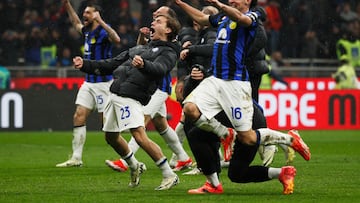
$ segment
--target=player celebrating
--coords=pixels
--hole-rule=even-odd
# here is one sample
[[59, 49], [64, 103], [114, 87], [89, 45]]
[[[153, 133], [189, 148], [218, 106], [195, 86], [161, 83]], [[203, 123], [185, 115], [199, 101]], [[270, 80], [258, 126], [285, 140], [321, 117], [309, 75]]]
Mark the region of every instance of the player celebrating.
[[[203, 14], [202, 12], [180, 0], [176, 0], [176, 3], [189, 15], [200, 24], [218, 27], [217, 38], [214, 45], [212, 62], [211, 66], [213, 71], [213, 75], [204, 79], [184, 101], [184, 113], [187, 119], [199, 128], [219, 135], [225, 147], [231, 147], [235, 139], [244, 144], [249, 146], [262, 144], [264, 145], [281, 143], [291, 146], [296, 151], [302, 155], [305, 160], [309, 160], [311, 155], [309, 149], [298, 134], [292, 130], [286, 134], [266, 128], [261, 128], [257, 130], [252, 130], [253, 104], [251, 94], [251, 87], [248, 73], [246, 69], [245, 60], [246, 52], [248, 47], [251, 43], [255, 36], [258, 18], [262, 14], [258, 12], [250, 12], [250, 8], [257, 4], [257, 0], [229, 0], [229, 6], [224, 4], [217, 0], [209, 0], [207, 1], [224, 13], [213, 16]], [[293, 192], [293, 183], [296, 170], [294, 167], [284, 167], [279, 171], [273, 172], [277, 175], [281, 174], [284, 187], [284, 193], [289, 194]], [[223, 110], [235, 129], [237, 134], [236, 136], [217, 120], [213, 117]], [[218, 182], [213, 181], [212, 183], [207, 181], [203, 187], [189, 191], [189, 193], [195, 194], [202, 193], [210, 187], [216, 188], [222, 185]], [[207, 176], [207, 180], [217, 179], [217, 174], [214, 173]]]
[[[173, 128], [168, 124], [166, 116], [167, 112], [165, 101], [171, 93], [171, 67], [168, 71], [166, 75], [163, 79], [158, 82], [158, 88], [152, 96], [148, 104], [144, 107], [145, 121], [145, 127], [151, 120], [155, 127], [155, 128], [164, 139], [169, 148], [176, 154], [177, 159], [173, 166], [175, 171], [179, 171], [187, 168], [192, 165], [192, 160], [186, 152], [181, 144], [177, 135]], [[127, 166], [123, 159], [113, 161], [109, 160], [105, 161], [108, 166], [114, 170], [122, 172], [127, 170]], [[177, 18], [175, 11], [169, 7], [163, 6], [153, 12], [153, 18], [159, 15], [168, 15], [174, 18]], [[140, 33], [138, 37], [138, 44], [147, 44], [149, 41], [150, 28], [144, 27], [140, 29]], [[128, 143], [131, 150], [135, 153], [139, 149], [139, 145], [138, 145], [133, 137], [132, 137]], [[176, 45], [179, 43], [175, 40], [174, 43]]]
[[179, 180], [177, 175], [171, 169], [166, 158], [158, 145], [148, 138], [145, 129], [144, 120], [143, 105], [146, 105], [157, 88], [157, 82], [165, 76], [168, 70], [175, 66], [179, 52], [178, 47], [172, 41], [176, 38], [180, 25], [177, 19], [164, 15], [160, 15], [154, 19], [151, 25], [151, 31], [150, 36], [151, 42], [146, 45], [139, 45], [127, 51], [120, 53], [117, 57], [110, 59], [98, 61], [90, 60], [84, 60], [80, 57], [74, 58], [75, 67], [86, 73], [95, 73], [99, 75], [114, 74], [114, 81], [111, 85], [110, 90], [111, 94], [104, 110], [104, 124], [105, 138], [107, 142], [127, 163], [131, 170], [131, 176], [130, 187], [136, 187], [140, 181], [140, 175], [146, 170], [145, 165], [137, 160], [128, 145], [126, 141], [119, 133], [125, 130], [130, 130], [131, 134], [139, 145], [144, 149], [162, 171], [163, 179], [160, 185], [154, 190], [166, 190], [178, 184]]
[[[73, 152], [70, 159], [62, 163], [57, 164], [56, 167], [65, 167], [82, 166], [82, 153], [86, 138], [86, 121], [91, 112], [96, 109], [99, 113], [101, 119], [105, 103], [109, 94], [109, 88], [113, 78], [111, 74], [100, 76], [92, 74], [86, 74], [85, 81], [79, 89], [75, 103], [76, 105], [76, 109], [73, 118], [73, 127], [74, 125], [73, 133], [72, 148]], [[120, 39], [116, 32], [102, 20], [100, 13], [101, 10], [99, 6], [95, 5], [88, 5], [83, 12], [83, 23], [82, 23], [71, 5], [70, 0], [63, 0], [63, 4], [67, 11], [71, 21], [76, 30], [85, 36], [84, 53], [84, 59], [98, 60], [112, 57], [111, 51], [112, 47], [111, 43], [120, 43]]]

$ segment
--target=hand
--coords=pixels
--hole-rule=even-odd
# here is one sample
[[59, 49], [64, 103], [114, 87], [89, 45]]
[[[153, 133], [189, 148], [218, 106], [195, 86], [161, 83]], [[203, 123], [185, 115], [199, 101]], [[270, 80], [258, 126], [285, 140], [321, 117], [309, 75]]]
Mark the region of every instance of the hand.
[[179, 0], [175, 0], [175, 3], [178, 5], [184, 1]]
[[140, 34], [147, 35], [151, 34], [150, 33], [150, 28], [146, 27], [143, 27], [139, 29]]
[[141, 56], [137, 55], [135, 55], [132, 61], [132, 63], [131, 63], [133, 67], [138, 68], [144, 68], [144, 62]]
[[195, 68], [192, 69], [190, 75], [192, 79], [197, 80], [201, 80], [205, 77], [204, 76], [203, 72], [199, 69], [195, 67]]
[[185, 49], [181, 51], [180, 54], [180, 60], [185, 60], [189, 53], [189, 49]]
[[71, 5], [71, 4], [70, 0], [61, 0], [62, 4], [62, 6], [64, 6], [67, 10], [69, 5], [70, 7]]
[[97, 11], [94, 12], [92, 17], [94, 21], [98, 22], [102, 21], [102, 19], [99, 12]]
[[83, 59], [81, 57], [77, 56], [73, 58], [74, 68], [77, 69], [81, 69], [83, 65]]
[[178, 102], [182, 102], [184, 100], [183, 93], [184, 83], [185, 82], [181, 81], [178, 80], [175, 86], [175, 90], [176, 98]]
[[192, 45], [191, 41], [187, 41], [183, 43], [182, 48], [187, 48]]

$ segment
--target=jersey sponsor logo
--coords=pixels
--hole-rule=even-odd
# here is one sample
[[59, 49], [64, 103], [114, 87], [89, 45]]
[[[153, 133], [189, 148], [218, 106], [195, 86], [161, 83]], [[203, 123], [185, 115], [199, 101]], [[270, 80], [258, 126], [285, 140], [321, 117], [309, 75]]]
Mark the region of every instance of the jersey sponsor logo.
[[231, 41], [227, 40], [227, 30], [224, 28], [223, 28], [219, 31], [216, 41], [216, 43], [222, 44], [226, 44], [230, 42]]

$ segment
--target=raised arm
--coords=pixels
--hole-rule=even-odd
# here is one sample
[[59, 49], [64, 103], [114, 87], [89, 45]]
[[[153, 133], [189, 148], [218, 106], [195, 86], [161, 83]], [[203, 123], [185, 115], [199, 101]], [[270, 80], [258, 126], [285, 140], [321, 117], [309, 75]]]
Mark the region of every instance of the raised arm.
[[205, 0], [209, 3], [217, 8], [221, 11], [232, 20], [237, 22], [241, 25], [246, 26], [250, 26], [253, 21], [257, 21], [258, 18], [261, 18], [265, 16], [265, 14], [263, 10], [255, 9], [257, 10], [249, 13], [246, 12], [250, 11], [246, 7], [242, 8], [245, 10], [240, 10], [236, 8], [229, 5], [223, 3], [217, 0]]
[[150, 28], [146, 27], [142, 27], [141, 29], [140, 27], [139, 34], [137, 40], [137, 45], [143, 45], [147, 44], [148, 40], [147, 37], [149, 36], [150, 32]]
[[83, 58], [79, 57], [75, 57], [73, 60], [74, 65], [75, 69], [78, 69], [85, 73], [99, 75], [107, 75], [112, 74], [115, 69], [126, 61], [129, 60], [129, 56], [128, 51], [124, 51], [115, 57], [110, 59], [100, 60], [84, 60]]
[[195, 21], [201, 25], [206, 26], [210, 25], [209, 19], [209, 15], [205, 14], [196, 8], [195, 8], [190, 5], [186, 3], [181, 0], [175, 0], [176, 4], [181, 8]]
[[69, 18], [72, 24], [79, 33], [82, 33], [82, 31], [81, 31], [84, 26], [81, 21], [80, 19], [76, 13], [70, 2], [70, 0], [63, 0], [63, 4], [69, 16]]
[[[213, 6], [214, 6], [224, 13], [227, 16], [234, 21], [238, 22], [240, 25], [247, 26], [251, 25], [251, 24], [255, 19], [248, 15], [245, 15], [246, 12], [248, 12], [248, 10], [243, 10], [241, 11], [236, 8], [223, 3], [218, 0], [205, 0], [209, 3]], [[253, 16], [257, 18], [258, 17], [256, 13], [255, 12], [253, 14], [257, 16]]]
[[100, 26], [104, 28], [108, 35], [109, 40], [113, 43], [118, 44], [120, 43], [120, 38], [114, 29], [112, 28], [107, 24], [104, 21], [101, 17], [100, 13], [98, 11], [94, 12], [93, 20], [97, 22], [98, 22]]

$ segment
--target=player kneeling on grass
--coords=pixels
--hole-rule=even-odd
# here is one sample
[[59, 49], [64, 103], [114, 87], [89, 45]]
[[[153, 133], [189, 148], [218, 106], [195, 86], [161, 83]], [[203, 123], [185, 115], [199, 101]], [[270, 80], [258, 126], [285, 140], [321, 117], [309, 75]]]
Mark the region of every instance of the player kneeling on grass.
[[[237, 0], [229, 1], [229, 6], [217, 0], [206, 0], [212, 5], [222, 10], [224, 12], [217, 15], [207, 15], [200, 12], [199, 10], [180, 0], [175, 0], [176, 4], [180, 7], [194, 20], [200, 24], [205, 25], [211, 25], [218, 28], [217, 39], [214, 44], [212, 60], [211, 66], [213, 71], [212, 75], [203, 80], [191, 93], [183, 102], [184, 105], [183, 110], [186, 119], [199, 129], [216, 134], [220, 139], [224, 147], [224, 157], [226, 161], [231, 158], [233, 141], [239, 142], [245, 146], [253, 147], [257, 150], [256, 146], [261, 145], [280, 144], [284, 144], [291, 147], [296, 151], [306, 160], [310, 160], [311, 156], [310, 150], [296, 131], [291, 131], [287, 134], [267, 128], [262, 128], [255, 130], [252, 129], [252, 118], [254, 110], [251, 94], [251, 86], [246, 68], [245, 59], [249, 47], [255, 35], [259, 20], [258, 17], [264, 14], [261, 10], [253, 12], [249, 10], [256, 5], [257, 0]], [[272, 170], [266, 168], [262, 168], [262, 172], [261, 182], [276, 177], [281, 181], [284, 187], [283, 194], [289, 194], [293, 193], [294, 183], [294, 177], [296, 173], [296, 169], [291, 166]], [[205, 173], [204, 167], [199, 164], [200, 168], [204, 171], [207, 181], [202, 187], [189, 190], [188, 193], [193, 194], [197, 194], [212, 193], [221, 194], [223, 191], [216, 172], [209, 173]], [[223, 111], [227, 118], [236, 131], [236, 137], [234, 131], [229, 131], [227, 127], [221, 124], [214, 116]], [[229, 172], [229, 176], [232, 181], [241, 183], [257, 181], [257, 174], [253, 174], [254, 181], [250, 180], [248, 176], [234, 174]], [[232, 158], [229, 167], [229, 171], [232, 166]], [[194, 155], [197, 161], [199, 159]]]
[[129, 130], [136, 141], [146, 152], [153, 160], [162, 171], [163, 179], [160, 185], [154, 190], [167, 190], [179, 183], [179, 178], [171, 169], [166, 158], [157, 144], [150, 140], [145, 131], [143, 106], [147, 104], [157, 87], [158, 80], [162, 79], [170, 68], [175, 66], [179, 52], [178, 46], [173, 42], [180, 28], [179, 22], [175, 19], [164, 15], [155, 18], [151, 24], [151, 42], [146, 45], [139, 45], [121, 53], [114, 58], [100, 61], [84, 60], [80, 57], [75, 57], [73, 61], [76, 68], [84, 72], [101, 75], [113, 73], [114, 77], [114, 81], [111, 85], [110, 90], [111, 94], [104, 110], [104, 124], [103, 129], [107, 143], [127, 162], [131, 171], [131, 178], [129, 186], [134, 187], [138, 186], [140, 181], [140, 176], [146, 169], [145, 165], [137, 160], [128, 145], [126, 141], [119, 133], [125, 130]]

